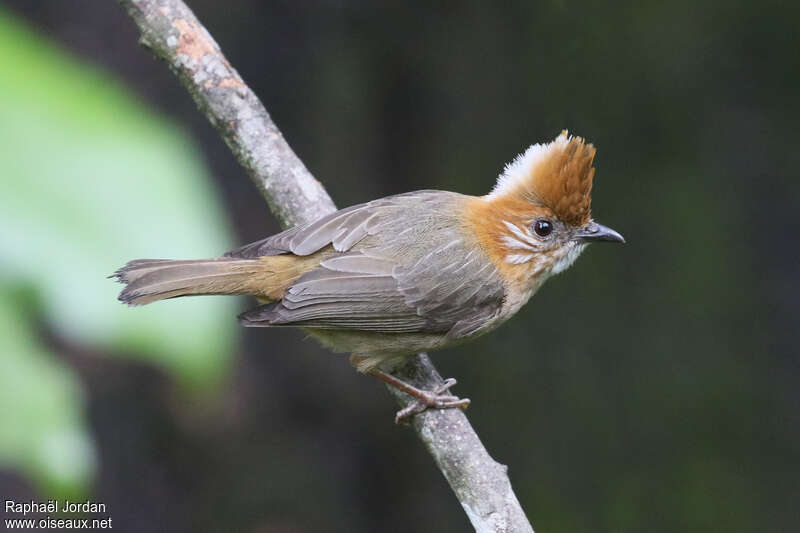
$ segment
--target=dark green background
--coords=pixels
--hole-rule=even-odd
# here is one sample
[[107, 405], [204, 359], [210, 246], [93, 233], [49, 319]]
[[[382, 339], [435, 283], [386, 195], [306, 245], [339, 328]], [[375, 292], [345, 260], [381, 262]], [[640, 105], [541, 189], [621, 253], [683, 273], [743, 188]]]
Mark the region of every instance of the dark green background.
[[[372, 2], [202, 1], [190, 2], [235, 66], [263, 101], [295, 150], [341, 207], [410, 189], [438, 188], [483, 195], [505, 163], [533, 142], [551, 140], [565, 127], [597, 145], [594, 217], [623, 233], [627, 246], [592, 246], [572, 269], [550, 281], [509, 324], [469, 346], [434, 354], [441, 373], [460, 379], [455, 392], [473, 399], [468, 416], [494, 457], [509, 466], [514, 487], [537, 532], [792, 531], [800, 527], [800, 365], [797, 348], [800, 199], [798, 3], [794, 2], [471, 2], [422, 7], [376, 8]], [[466, 531], [470, 524], [413, 432], [392, 426], [394, 406], [384, 390], [294, 331], [241, 330], [244, 341], [231, 376], [212, 405], [177, 391], [170, 377], [147, 365], [111, 358], [50, 339], [78, 370], [88, 391], [89, 420], [100, 461], [94, 496], [107, 503], [122, 531], [430, 531]], [[114, 2], [13, 0], [12, 8], [67, 49], [113, 72], [158, 111], [185, 125], [200, 143], [238, 235], [230, 249], [278, 230], [255, 189], [166, 67], [137, 46], [135, 27]], [[0, 491], [22, 498], [36, 495], [26, 481], [4, 473]]]

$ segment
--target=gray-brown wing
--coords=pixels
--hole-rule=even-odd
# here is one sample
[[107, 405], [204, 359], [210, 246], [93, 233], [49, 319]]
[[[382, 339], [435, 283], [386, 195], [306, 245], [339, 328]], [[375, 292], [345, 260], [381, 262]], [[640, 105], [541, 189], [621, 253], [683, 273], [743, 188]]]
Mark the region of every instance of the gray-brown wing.
[[302, 326], [319, 328], [354, 329], [381, 332], [445, 332], [453, 338], [467, 336], [479, 330], [499, 312], [504, 296], [504, 287], [495, 267], [481, 251], [467, 245], [459, 227], [458, 204], [464, 197], [458, 194], [439, 191], [419, 191], [390, 197], [344, 209], [311, 224], [295, 228], [232, 252], [228, 255], [244, 257], [290, 253], [307, 256], [329, 245], [338, 253], [323, 260], [319, 267], [301, 277], [289, 287], [281, 301], [262, 306], [239, 317], [246, 326]]
[[503, 284], [493, 265], [479, 256], [482, 252], [468, 251], [461, 239], [455, 238], [448, 244], [434, 248], [405, 267], [381, 253], [379, 247], [338, 255], [325, 260], [317, 269], [304, 275], [293, 284], [280, 302], [265, 305], [243, 314], [240, 319], [246, 326], [301, 326], [318, 328], [351, 329], [390, 333], [409, 332], [441, 332], [452, 338], [469, 336], [482, 328], [497, 315], [504, 299]]
[[226, 253], [226, 256], [250, 258], [290, 253], [301, 256], [310, 255], [329, 245], [339, 252], [347, 251], [364, 238], [379, 231], [387, 219], [391, 220], [399, 213], [410, 209], [421, 210], [430, 209], [434, 206], [451, 201], [455, 194], [441, 191], [424, 190], [387, 197], [370, 202], [349, 207], [338, 211], [309, 224], [294, 227], [285, 231]]

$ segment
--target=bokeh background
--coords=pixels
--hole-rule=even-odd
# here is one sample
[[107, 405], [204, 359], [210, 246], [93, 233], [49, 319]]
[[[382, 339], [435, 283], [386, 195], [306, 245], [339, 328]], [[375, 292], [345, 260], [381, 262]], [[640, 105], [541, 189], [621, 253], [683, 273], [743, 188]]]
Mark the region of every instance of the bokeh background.
[[[800, 527], [800, 364], [798, 349], [800, 197], [800, 50], [796, 36], [800, 5], [795, 2], [468, 2], [422, 7], [376, 7], [372, 2], [194, 1], [190, 3], [234, 65], [263, 101], [295, 150], [341, 206], [423, 187], [484, 194], [506, 162], [531, 143], [552, 139], [565, 127], [599, 147], [593, 214], [626, 236], [627, 246], [592, 246], [571, 270], [551, 280], [522, 312], [501, 330], [467, 346], [434, 354], [442, 374], [459, 378], [455, 393], [472, 398], [469, 417], [495, 459], [509, 465], [513, 485], [537, 532], [792, 531]], [[104, 278], [131, 257], [209, 257], [279, 230], [261, 197], [167, 68], [138, 45], [135, 27], [115, 2], [4, 0], [0, 13], [0, 499], [88, 498], [105, 503], [118, 531], [387, 531], [469, 531], [466, 516], [412, 431], [392, 425], [395, 406], [380, 385], [351, 371], [343, 357], [330, 355], [296, 331], [238, 329], [234, 315], [252, 303], [212, 296], [128, 310], [114, 300], [119, 287]]]

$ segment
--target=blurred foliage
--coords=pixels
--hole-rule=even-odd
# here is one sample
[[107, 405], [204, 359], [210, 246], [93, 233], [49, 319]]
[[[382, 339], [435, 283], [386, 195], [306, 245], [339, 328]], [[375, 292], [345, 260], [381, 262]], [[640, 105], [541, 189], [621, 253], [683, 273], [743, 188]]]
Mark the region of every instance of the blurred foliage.
[[58, 360], [56, 355], [40, 342], [32, 325], [30, 313], [31, 293], [18, 285], [11, 286], [3, 282], [0, 286], [0, 336], [3, 352], [0, 361], [0, 403], [4, 406], [0, 420], [0, 464], [15, 466], [21, 469], [46, 490], [49, 497], [72, 496], [83, 489], [93, 473], [95, 459], [92, 442], [84, 427], [83, 412], [83, 396], [80, 384], [68, 367]]
[[106, 277], [128, 260], [140, 257], [194, 257], [219, 255], [230, 244], [227, 228], [199, 155], [181, 130], [152, 114], [111, 78], [57, 50], [4, 11], [0, 10], [0, 279], [0, 337], [2, 344], [0, 367], [0, 464], [14, 465], [32, 474], [48, 494], [84, 489], [92, 472], [94, 457], [82, 413], [81, 384], [36, 331], [44, 327], [67, 342], [148, 360], [174, 373], [185, 385], [206, 387], [217, 382], [226, 369], [233, 346], [234, 304], [231, 300], [200, 301], [188, 299], [174, 305], [129, 309], [115, 300], [120, 287]]

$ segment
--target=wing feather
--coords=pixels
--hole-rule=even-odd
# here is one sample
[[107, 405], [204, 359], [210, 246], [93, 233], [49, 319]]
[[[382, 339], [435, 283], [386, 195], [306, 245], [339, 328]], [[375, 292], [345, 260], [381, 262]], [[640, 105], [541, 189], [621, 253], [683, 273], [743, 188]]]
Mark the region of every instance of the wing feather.
[[428, 274], [418, 278], [411, 272], [398, 275], [399, 268], [386, 258], [376, 258], [356, 251], [325, 261], [315, 270], [303, 276], [288, 289], [282, 301], [266, 305], [244, 314], [240, 318], [245, 325], [279, 326], [283, 325], [339, 329], [352, 329], [381, 332], [438, 332], [456, 338], [474, 333], [493, 318], [501, 307], [504, 295], [503, 284], [487, 275], [488, 266], [470, 270], [471, 275], [459, 277], [450, 274], [463, 265], [456, 262], [437, 272], [433, 269], [419, 270]]
[[439, 332], [455, 338], [473, 334], [490, 322], [501, 309], [505, 293], [503, 282], [490, 260], [465, 242], [465, 235], [458, 231], [459, 221], [453, 217], [453, 202], [459, 201], [459, 195], [437, 191], [419, 191], [386, 198], [344, 209], [305, 226], [297, 227], [225, 254], [237, 257], [254, 257], [289, 253], [301, 256], [313, 254], [330, 245], [335, 253], [324, 258], [316, 268], [297, 279], [286, 291], [282, 300], [259, 307], [240, 316], [243, 324], [253, 326], [299, 326], [315, 328], [350, 329], [390, 333], [409, 332]]
[[229, 252], [224, 255], [247, 258], [288, 253], [303, 256], [310, 255], [329, 245], [337, 251], [347, 251], [371, 233], [371, 223], [398, 206], [392, 200], [393, 196], [384, 199], [357, 205], [340, 210], [309, 224], [292, 228], [267, 238], [244, 246]]

